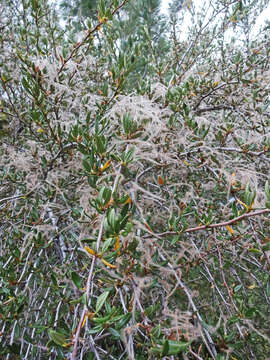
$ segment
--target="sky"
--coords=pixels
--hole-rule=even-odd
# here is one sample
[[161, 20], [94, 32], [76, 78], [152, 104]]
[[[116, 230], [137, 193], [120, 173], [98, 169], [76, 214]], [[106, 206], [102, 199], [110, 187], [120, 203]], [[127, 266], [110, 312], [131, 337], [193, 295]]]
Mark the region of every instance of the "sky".
[[[259, 29], [260, 26], [264, 24], [265, 20], [267, 20], [267, 18], [270, 22], [270, 3], [266, 8], [261, 14], [258, 18], [255, 26], [253, 30], [253, 33], [256, 34]], [[161, 0], [161, 10], [164, 14], [168, 14], [168, 8], [170, 1], [168, 0]], [[194, 2], [197, 0], [193, 0]]]
[[[259, 27], [263, 24], [266, 19], [270, 20], [270, 3], [258, 18], [257, 21], [257, 22], [254, 29], [253, 28], [253, 33], [256, 34], [259, 29]], [[169, 0], [161, 0], [161, 12], [162, 12], [167, 15], [168, 13], [168, 8], [171, 1]], [[50, 1], [57, 4], [59, 0], [48, 0]], [[189, 0], [194, 2], [198, 1], [202, 1], [200, 0]]]

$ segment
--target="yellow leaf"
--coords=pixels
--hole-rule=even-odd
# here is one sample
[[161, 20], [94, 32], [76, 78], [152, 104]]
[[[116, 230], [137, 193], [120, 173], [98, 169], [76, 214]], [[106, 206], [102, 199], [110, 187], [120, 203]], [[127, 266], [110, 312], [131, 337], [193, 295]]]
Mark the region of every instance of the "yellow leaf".
[[234, 230], [229, 226], [226, 226], [226, 228], [230, 234], [234, 234]]
[[85, 246], [85, 250], [91, 255], [95, 256], [96, 254], [96, 252], [92, 249], [87, 246]]
[[192, 0], [189, 0], [187, 3], [187, 8], [190, 9], [191, 8]]
[[109, 263], [104, 259], [101, 259], [101, 260], [104, 264], [105, 265], [113, 269], [117, 268], [116, 267], [116, 266]]
[[252, 289], [256, 288], [256, 284], [255, 283], [247, 287], [248, 289]]
[[214, 87], [218, 86], [219, 82], [220, 81], [217, 81], [213, 83], [213, 87]]
[[[120, 243], [119, 236], [116, 236], [116, 239], [114, 249], [117, 250], [120, 248]], [[117, 253], [120, 254], [120, 251]]]
[[82, 329], [85, 324], [87, 318], [87, 314], [85, 314], [84, 317], [81, 327]]
[[107, 22], [108, 20], [108, 18], [107, 17], [103, 17], [99, 19], [102, 24], [103, 22], [103, 24]]
[[110, 165], [111, 164], [111, 160], [108, 160], [99, 170], [102, 172], [106, 170]]
[[43, 129], [39, 127], [37, 130], [37, 133], [44, 133], [44, 129]]
[[236, 198], [237, 202], [244, 206], [248, 212], [250, 209], [250, 207], [240, 200], [241, 199]]
[[187, 166], [189, 166], [191, 165], [187, 162], [189, 161], [184, 160], [184, 164]]

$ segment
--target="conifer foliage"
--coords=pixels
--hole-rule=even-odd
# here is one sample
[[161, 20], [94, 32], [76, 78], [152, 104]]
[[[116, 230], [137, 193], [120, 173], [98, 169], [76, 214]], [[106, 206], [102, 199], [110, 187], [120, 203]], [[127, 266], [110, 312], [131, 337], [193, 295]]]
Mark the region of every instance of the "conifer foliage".
[[137, 360], [156, 359], [266, 359], [270, 351], [270, 188], [269, 181], [270, 159], [270, 71], [269, 67], [270, 47], [269, 24], [264, 25], [255, 33], [256, 20], [268, 4], [268, 0], [238, 0], [172, 1], [167, 18], [160, 13], [160, 1], [110, 0], [92, 1], [90, 15], [77, 11], [60, 22], [63, 13], [53, 2], [45, 0], [3, 0], [0, 5], [0, 155], [0, 359], [133, 359]]

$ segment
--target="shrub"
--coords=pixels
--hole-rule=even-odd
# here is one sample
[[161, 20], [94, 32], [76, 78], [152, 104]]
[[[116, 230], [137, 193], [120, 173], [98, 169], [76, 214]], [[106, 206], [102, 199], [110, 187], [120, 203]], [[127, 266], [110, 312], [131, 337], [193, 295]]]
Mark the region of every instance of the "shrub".
[[[120, 42], [121, 24], [127, 17], [127, 0], [100, 1], [97, 18], [79, 30], [68, 21], [60, 28], [58, 11], [46, 0], [5, 1], [1, 6], [1, 124], [5, 125], [1, 131], [1, 227], [0, 354], [7, 359], [158, 359], [265, 359], [269, 351], [270, 242], [269, 225], [270, 200], [269, 173], [269, 35], [267, 26], [253, 40], [252, 27], [267, 1], [209, 1], [207, 11], [189, 1], [173, 12], [161, 42], [155, 42], [145, 24], [138, 25], [138, 36], [130, 35], [125, 44]], [[179, 36], [181, 27], [187, 26], [186, 39]], [[193, 17], [189, 27], [185, 22], [188, 16]], [[166, 51], [156, 51], [162, 42]], [[237, 41], [230, 33], [238, 34]]]

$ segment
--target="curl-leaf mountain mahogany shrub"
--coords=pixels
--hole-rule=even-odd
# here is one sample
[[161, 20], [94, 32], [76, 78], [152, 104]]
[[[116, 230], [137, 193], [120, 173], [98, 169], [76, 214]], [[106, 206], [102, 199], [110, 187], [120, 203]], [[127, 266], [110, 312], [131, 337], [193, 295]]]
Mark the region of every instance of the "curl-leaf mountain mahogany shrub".
[[[170, 15], [163, 37], [168, 51], [163, 54], [156, 50], [157, 43], [145, 21], [138, 29], [147, 33], [121, 34], [121, 42], [116, 39], [129, 13], [126, 1], [100, 1], [92, 23], [85, 21], [79, 35], [71, 20], [66, 20], [64, 31], [59, 25], [59, 16], [53, 4], [43, 0], [5, 1], [0, 5], [1, 49], [1, 123], [5, 123], [5, 130], [1, 132], [1, 182], [0, 303], [0, 355], [6, 359], [158, 359], [264, 359], [269, 352], [270, 241], [269, 226], [270, 199], [269, 174], [269, 33], [266, 28], [253, 37], [252, 26], [265, 5], [266, 1], [209, 1], [203, 9], [190, 0]], [[140, 57], [145, 55], [146, 39], [148, 39], [147, 67], [141, 66]], [[183, 22], [189, 15], [193, 20], [188, 27]], [[237, 41], [233, 39], [232, 30], [239, 36]], [[184, 25], [186, 29], [186, 39], [181, 34]], [[122, 47], [125, 35], [128, 46]]]

